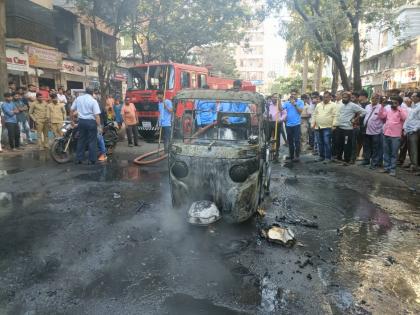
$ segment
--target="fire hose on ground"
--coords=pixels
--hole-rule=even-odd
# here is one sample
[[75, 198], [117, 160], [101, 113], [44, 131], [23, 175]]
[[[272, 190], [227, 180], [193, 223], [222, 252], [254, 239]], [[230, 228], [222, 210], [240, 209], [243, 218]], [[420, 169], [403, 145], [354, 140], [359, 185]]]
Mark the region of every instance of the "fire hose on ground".
[[[164, 160], [167, 158], [168, 154], [166, 153], [163, 155], [159, 155], [164, 151], [163, 147], [162, 150], [160, 147], [162, 128], [160, 128], [159, 139], [159, 144], [158, 149], [144, 154], [134, 159], [133, 163], [141, 166], [154, 164]], [[202, 128], [192, 135], [191, 138], [194, 138], [199, 136], [204, 133], [208, 130], [213, 127], [218, 123], [215, 122]], [[154, 155], [157, 153], [158, 157], [150, 160], [145, 160], [145, 159]]]

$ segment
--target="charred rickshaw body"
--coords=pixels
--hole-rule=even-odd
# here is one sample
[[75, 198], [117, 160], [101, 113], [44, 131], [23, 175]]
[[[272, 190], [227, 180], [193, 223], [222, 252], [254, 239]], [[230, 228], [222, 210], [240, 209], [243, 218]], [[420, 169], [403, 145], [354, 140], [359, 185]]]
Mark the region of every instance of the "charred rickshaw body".
[[[174, 101], [175, 106], [180, 106], [184, 102], [194, 102], [193, 118], [194, 122], [192, 130], [187, 134], [178, 131], [172, 134], [169, 155], [170, 182], [173, 206], [185, 208], [198, 201], [207, 201], [213, 203], [220, 212], [223, 219], [235, 223], [247, 220], [254, 214], [263, 198], [264, 194], [268, 192], [270, 179], [269, 144], [265, 141], [262, 117], [264, 106], [264, 97], [258, 93], [241, 91], [199, 90], [184, 90], [177, 94]], [[174, 117], [174, 120], [183, 118]]]

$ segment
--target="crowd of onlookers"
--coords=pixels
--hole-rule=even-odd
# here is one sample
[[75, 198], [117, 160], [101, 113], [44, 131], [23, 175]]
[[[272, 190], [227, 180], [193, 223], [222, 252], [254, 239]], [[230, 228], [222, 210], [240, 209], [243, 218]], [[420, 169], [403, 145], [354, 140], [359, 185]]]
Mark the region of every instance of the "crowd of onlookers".
[[[48, 148], [48, 140], [50, 136], [57, 137], [62, 135], [63, 122], [71, 120], [71, 107], [75, 100], [79, 95], [73, 94], [71, 90], [65, 90], [61, 86], [57, 90], [44, 86], [37, 87], [31, 84], [26, 87], [18, 87], [14, 82], [9, 82], [9, 90], [3, 96], [3, 100], [0, 104], [0, 112], [1, 116], [0, 123], [0, 153], [3, 152], [3, 147], [7, 147], [9, 151], [24, 150], [24, 145], [37, 143], [41, 150]], [[117, 94], [115, 97], [109, 96], [106, 97], [106, 102], [101, 107], [99, 90], [93, 90], [92, 97], [98, 101], [101, 112], [101, 119], [102, 123], [112, 121], [116, 122], [120, 127], [124, 124], [126, 129], [128, 142], [129, 146], [138, 146], [138, 134], [137, 127], [138, 121], [135, 107], [128, 98], [123, 101]], [[106, 156], [104, 152], [98, 160], [105, 160]]]
[[[23, 150], [25, 145], [37, 142], [41, 149], [48, 148], [48, 136], [50, 131], [56, 137], [61, 136], [61, 128], [69, 113], [69, 105], [73, 102], [74, 98], [70, 89], [64, 93], [63, 88], [51, 89], [46, 86], [37, 87], [31, 84], [26, 87], [17, 87], [15, 83], [10, 82], [8, 92], [4, 93], [0, 108], [1, 117], [0, 124], [0, 152], [3, 152], [1, 142], [7, 145], [10, 151]], [[36, 130], [36, 133], [31, 131]]]
[[[278, 160], [281, 141], [290, 148], [288, 159], [293, 162], [299, 161], [302, 149], [311, 151], [323, 163], [337, 162], [347, 165], [357, 162], [374, 170], [378, 169], [395, 177], [397, 165], [406, 167], [418, 175], [420, 140], [420, 91], [391, 93], [385, 96], [377, 93], [370, 94], [364, 90], [357, 92], [340, 92], [334, 95], [328, 91], [321, 93], [315, 92], [298, 96], [297, 91], [292, 90], [287, 100], [282, 100], [280, 95], [274, 94], [267, 98], [265, 114], [267, 139], [274, 139], [274, 159]], [[0, 135], [11, 151], [22, 150], [22, 146], [36, 141], [41, 149], [48, 148], [48, 139], [50, 132], [56, 137], [60, 136], [64, 121], [68, 119], [71, 107], [75, 99], [70, 90], [64, 92], [63, 88], [53, 89], [31, 85], [27, 87], [18, 87], [10, 82], [8, 92], [4, 94], [4, 100], [1, 106]], [[122, 103], [121, 98], [108, 96], [104, 105], [101, 109], [102, 121], [116, 121], [120, 127], [125, 124], [129, 146], [138, 145], [137, 118], [135, 107], [127, 97]], [[92, 96], [99, 101], [99, 95], [96, 91]], [[36, 134], [31, 131], [36, 129]], [[2, 148], [0, 141], [0, 153]]]
[[[266, 118], [267, 122], [267, 137], [275, 139], [275, 158], [278, 158], [281, 137], [289, 148], [289, 154], [288, 159], [295, 162], [299, 161], [302, 146], [308, 145], [304, 149], [311, 150], [313, 154], [319, 156], [318, 160], [325, 163], [336, 162], [346, 165], [355, 164], [359, 160], [359, 164], [395, 176], [397, 166], [406, 167], [418, 175], [420, 140], [420, 95], [418, 91], [392, 93], [386, 96], [374, 92], [371, 96], [367, 91], [363, 90], [359, 92], [341, 92], [334, 95], [328, 91], [321, 93], [315, 92], [303, 95], [299, 99], [296, 91], [291, 91], [289, 100], [281, 100], [279, 95], [275, 94], [267, 98]], [[407, 152], [410, 158], [407, 162]]]

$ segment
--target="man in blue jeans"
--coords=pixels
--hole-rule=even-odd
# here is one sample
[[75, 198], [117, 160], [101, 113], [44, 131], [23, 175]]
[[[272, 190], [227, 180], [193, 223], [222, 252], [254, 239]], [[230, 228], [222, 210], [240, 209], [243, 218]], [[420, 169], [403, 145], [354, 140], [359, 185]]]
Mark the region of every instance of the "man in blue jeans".
[[171, 122], [172, 118], [173, 108], [172, 102], [168, 99], [165, 99], [164, 92], [165, 91], [159, 91], [157, 92], [157, 96], [159, 103], [159, 109], [160, 115], [159, 120], [159, 124], [162, 129], [162, 134], [164, 142], [164, 153], [168, 153], [170, 137], [171, 135]]
[[289, 101], [285, 102], [283, 105], [283, 109], [287, 111], [286, 128], [287, 138], [289, 142], [289, 159], [294, 162], [298, 162], [300, 156], [301, 120], [301, 114], [303, 110], [304, 106], [303, 100], [297, 99], [297, 91], [292, 89]]
[[72, 118], [75, 120], [77, 112], [78, 120], [78, 125], [80, 136], [77, 145], [76, 163], [80, 164], [83, 162], [87, 145], [89, 149], [89, 164], [95, 164], [97, 160], [97, 140], [98, 128], [101, 129], [100, 114], [101, 112], [97, 101], [93, 96], [93, 90], [89, 88], [86, 89], [86, 94], [76, 98], [71, 107]]
[[331, 101], [332, 97], [331, 93], [329, 91], [325, 91], [323, 95], [323, 101], [317, 105], [312, 116], [312, 128], [318, 132], [319, 157], [319, 161], [324, 161], [324, 163], [332, 162], [331, 139], [332, 131], [333, 127], [336, 123], [336, 114], [337, 108], [336, 104]]

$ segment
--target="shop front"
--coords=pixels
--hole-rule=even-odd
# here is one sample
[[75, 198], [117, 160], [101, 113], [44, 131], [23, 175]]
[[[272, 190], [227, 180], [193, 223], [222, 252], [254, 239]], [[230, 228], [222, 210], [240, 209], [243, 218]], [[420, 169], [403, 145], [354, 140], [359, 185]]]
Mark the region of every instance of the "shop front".
[[29, 79], [30, 83], [34, 84], [40, 87], [47, 86], [51, 89], [53, 88], [57, 88], [58, 82], [60, 82], [61, 54], [56, 50], [43, 48], [32, 46], [27, 46], [27, 49], [29, 64], [32, 70], [30, 72]]
[[85, 89], [85, 84], [86, 75], [85, 73], [86, 69], [86, 65], [75, 61], [69, 60], [64, 60], [63, 58], [61, 69], [61, 79], [60, 81], [62, 86], [66, 89]]
[[116, 96], [121, 96], [119, 97], [124, 98], [127, 90], [128, 70], [128, 69], [120, 67], [116, 67], [114, 74], [112, 77], [111, 84], [111, 88], [112, 94]]
[[28, 82], [28, 72], [30, 71], [29, 66], [28, 54], [24, 50], [20, 50], [12, 48], [6, 48], [6, 55], [8, 78], [8, 82], [14, 82], [18, 86], [27, 86]]
[[383, 89], [383, 78], [382, 73], [374, 73], [362, 76], [362, 85], [365, 90], [371, 95], [374, 93], [382, 93]]
[[413, 66], [415, 67], [406, 68], [399, 71], [399, 80], [400, 84], [399, 85], [401, 89], [408, 90], [414, 90], [418, 88], [419, 86], [419, 79], [418, 75], [419, 71], [419, 67], [417, 66]]
[[86, 77], [85, 79], [86, 87], [97, 88], [99, 88], [99, 84], [98, 67], [98, 63], [95, 61], [90, 61], [86, 66]]

